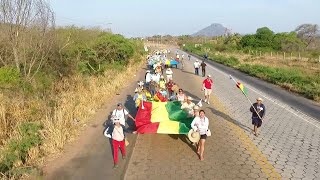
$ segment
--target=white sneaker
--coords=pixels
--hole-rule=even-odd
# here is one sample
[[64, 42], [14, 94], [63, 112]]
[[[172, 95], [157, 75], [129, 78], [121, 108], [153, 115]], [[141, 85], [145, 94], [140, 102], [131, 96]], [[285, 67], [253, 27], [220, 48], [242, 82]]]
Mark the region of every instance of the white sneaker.
[[207, 99], [205, 99], [204, 102], [207, 102]]
[[209, 100], [207, 103], [210, 104]]

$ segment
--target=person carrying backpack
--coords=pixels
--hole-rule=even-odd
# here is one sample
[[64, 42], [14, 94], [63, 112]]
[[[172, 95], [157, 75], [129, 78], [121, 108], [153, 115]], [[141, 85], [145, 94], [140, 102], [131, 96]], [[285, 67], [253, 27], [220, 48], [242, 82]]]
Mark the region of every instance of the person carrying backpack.
[[120, 122], [120, 124], [125, 126], [126, 116], [130, 118], [134, 121], [135, 121], [135, 118], [132, 117], [126, 109], [124, 109], [122, 103], [118, 103], [117, 106], [117, 107], [112, 113], [111, 118], [118, 118]]

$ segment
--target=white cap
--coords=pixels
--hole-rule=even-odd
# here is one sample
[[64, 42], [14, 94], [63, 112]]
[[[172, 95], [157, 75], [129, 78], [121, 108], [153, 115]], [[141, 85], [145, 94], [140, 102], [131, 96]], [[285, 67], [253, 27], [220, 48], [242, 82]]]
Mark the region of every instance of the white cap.
[[211, 75], [207, 75], [207, 77], [211, 77]]

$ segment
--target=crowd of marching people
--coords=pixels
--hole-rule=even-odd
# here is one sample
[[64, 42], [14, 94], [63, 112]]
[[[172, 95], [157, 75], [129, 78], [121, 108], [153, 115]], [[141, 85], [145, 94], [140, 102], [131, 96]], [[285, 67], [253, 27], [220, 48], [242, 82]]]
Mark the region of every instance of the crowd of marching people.
[[[147, 56], [147, 68], [143, 81], [139, 81], [135, 90], [133, 98], [137, 111], [140, 107], [143, 107], [143, 101], [158, 101], [162, 102], [171, 101], [177, 101], [181, 102], [181, 109], [187, 113], [188, 117], [193, 118], [191, 125], [191, 129], [188, 135], [189, 139], [197, 148], [197, 152], [200, 160], [204, 160], [204, 150], [206, 138], [211, 135], [211, 131], [209, 129], [209, 119], [205, 116], [205, 112], [202, 108], [202, 99], [195, 105], [194, 100], [191, 96], [187, 96], [182, 88], [179, 88], [178, 84], [175, 83], [174, 78], [173, 66], [177, 67], [179, 63], [183, 69], [183, 62], [184, 54], [180, 55], [177, 50], [175, 59], [171, 58], [170, 61], [167, 57], [171, 50], [155, 51]], [[129, 132], [125, 127], [125, 117], [128, 117], [135, 121], [134, 117], [131, 116], [128, 111], [124, 109], [123, 105], [120, 102], [112, 114], [112, 126], [105, 131], [105, 135], [110, 138], [112, 138], [112, 143], [114, 150], [114, 160], [115, 168], [118, 168], [118, 149], [120, 147], [124, 160], [126, 155], [125, 146], [128, 143], [125, 137], [125, 132]], [[199, 75], [199, 71], [201, 67], [203, 77], [206, 77], [202, 83], [201, 89], [204, 93], [204, 102], [210, 105], [210, 96], [212, 92], [213, 81], [210, 74], [206, 75], [206, 64], [203, 60], [201, 64], [197, 59], [193, 65], [195, 70], [195, 75]], [[261, 126], [263, 117], [265, 113], [265, 107], [262, 103], [262, 99], [258, 98], [256, 103], [252, 104], [250, 110], [252, 113], [252, 123], [254, 126], [254, 134], [257, 135], [257, 129]], [[188, 54], [188, 60], [192, 57]], [[131, 131], [132, 133], [136, 133], [136, 131]]]

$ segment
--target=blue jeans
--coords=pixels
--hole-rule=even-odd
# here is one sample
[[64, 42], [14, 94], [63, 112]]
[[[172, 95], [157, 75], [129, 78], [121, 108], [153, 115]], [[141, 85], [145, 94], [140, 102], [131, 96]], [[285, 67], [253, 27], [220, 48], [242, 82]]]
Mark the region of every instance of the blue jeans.
[[195, 68], [195, 75], [199, 75], [199, 68]]

